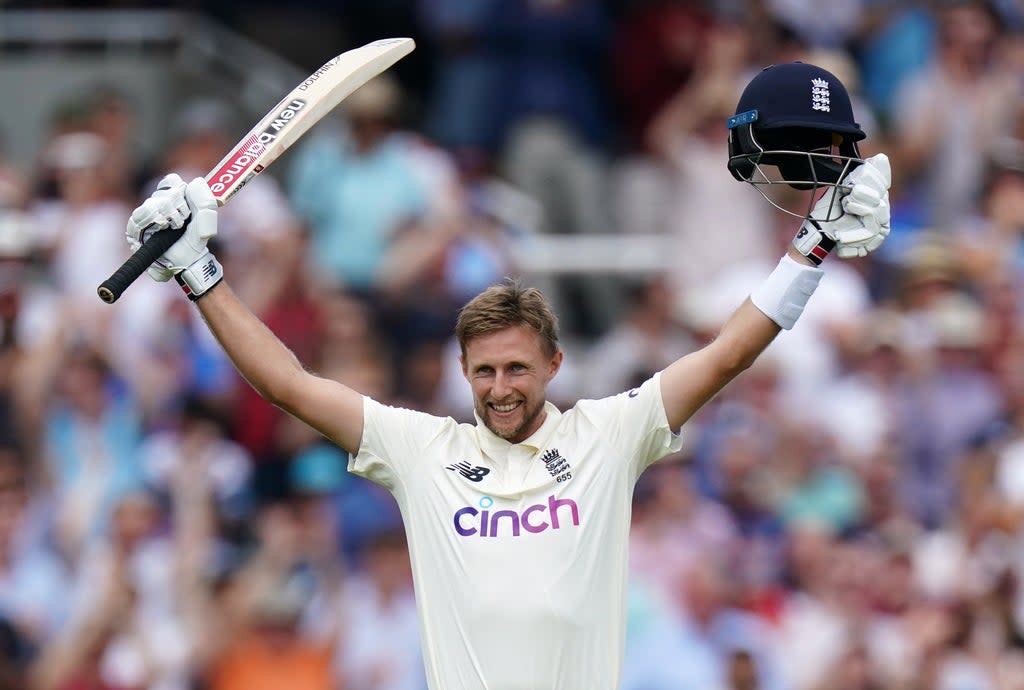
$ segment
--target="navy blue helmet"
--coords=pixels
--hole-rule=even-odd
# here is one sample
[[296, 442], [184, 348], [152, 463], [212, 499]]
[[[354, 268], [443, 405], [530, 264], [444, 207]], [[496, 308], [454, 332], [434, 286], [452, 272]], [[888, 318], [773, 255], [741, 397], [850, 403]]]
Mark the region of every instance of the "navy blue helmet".
[[[850, 97], [845, 87], [834, 74], [818, 66], [800, 62], [767, 66], [751, 80], [742, 93], [734, 115], [728, 119], [728, 168], [736, 179], [757, 186], [771, 184], [786, 184], [796, 189], [805, 190], [838, 185], [852, 169], [863, 163], [856, 143], [867, 136], [854, 119]], [[775, 166], [780, 174], [774, 176], [762, 169], [762, 165]]]

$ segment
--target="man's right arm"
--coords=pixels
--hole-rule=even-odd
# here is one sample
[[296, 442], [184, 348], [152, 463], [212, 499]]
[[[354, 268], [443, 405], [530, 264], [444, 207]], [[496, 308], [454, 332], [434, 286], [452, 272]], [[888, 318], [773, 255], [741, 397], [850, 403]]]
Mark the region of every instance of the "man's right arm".
[[197, 178], [186, 184], [177, 174], [169, 174], [160, 181], [155, 192], [134, 210], [127, 224], [126, 237], [133, 251], [137, 251], [152, 232], [160, 232], [162, 228], [186, 226], [185, 232], [147, 271], [153, 279], [164, 282], [174, 278], [198, 307], [212, 332], [241, 375], [267, 400], [306, 423], [354, 455], [358, 453], [364, 427], [363, 398], [359, 393], [337, 382], [318, 377], [306, 371], [292, 352], [252, 312], [223, 280], [223, 269], [208, 248], [208, 240], [217, 234], [217, 202], [203, 178]]
[[309, 425], [353, 455], [358, 453], [363, 430], [363, 395], [338, 382], [319, 377], [307, 371], [295, 356], [266, 325], [261, 322], [237, 296], [224, 280], [196, 301], [199, 310], [214, 335], [238, 371], [262, 397]]

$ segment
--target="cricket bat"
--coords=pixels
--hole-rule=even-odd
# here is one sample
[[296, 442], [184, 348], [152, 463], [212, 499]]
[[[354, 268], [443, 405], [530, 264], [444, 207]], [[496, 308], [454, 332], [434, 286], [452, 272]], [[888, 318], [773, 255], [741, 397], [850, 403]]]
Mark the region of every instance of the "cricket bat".
[[[223, 205], [248, 182], [263, 171], [324, 116], [355, 90], [411, 52], [416, 47], [412, 38], [390, 38], [375, 41], [336, 56], [309, 75], [265, 115], [235, 146], [205, 178], [219, 206]], [[184, 223], [182, 228], [156, 232], [104, 282], [96, 289], [99, 296], [105, 303], [113, 303], [158, 258], [184, 234]]]

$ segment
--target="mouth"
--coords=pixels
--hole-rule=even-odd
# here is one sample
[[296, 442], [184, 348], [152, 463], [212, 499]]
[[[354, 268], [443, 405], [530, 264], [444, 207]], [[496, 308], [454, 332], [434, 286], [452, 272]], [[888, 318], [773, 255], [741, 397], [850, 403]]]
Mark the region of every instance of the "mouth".
[[520, 400], [519, 402], [514, 402], [501, 404], [493, 403], [488, 403], [489, 408], [500, 415], [506, 415], [511, 413], [523, 404]]

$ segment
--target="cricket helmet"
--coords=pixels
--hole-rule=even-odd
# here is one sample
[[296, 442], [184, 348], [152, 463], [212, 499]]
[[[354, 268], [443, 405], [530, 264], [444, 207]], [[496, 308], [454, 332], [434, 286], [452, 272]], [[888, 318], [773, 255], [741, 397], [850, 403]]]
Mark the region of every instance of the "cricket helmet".
[[[764, 185], [785, 184], [800, 191], [837, 186], [851, 170], [863, 163], [856, 143], [867, 136], [855, 121], [850, 97], [844, 85], [834, 74], [818, 66], [801, 62], [767, 66], [751, 80], [742, 92], [734, 115], [728, 119], [728, 168], [736, 179], [753, 185], [774, 205], [792, 215], [799, 215], [780, 206], [761, 189]], [[768, 172], [761, 166], [774, 166], [779, 174]]]

